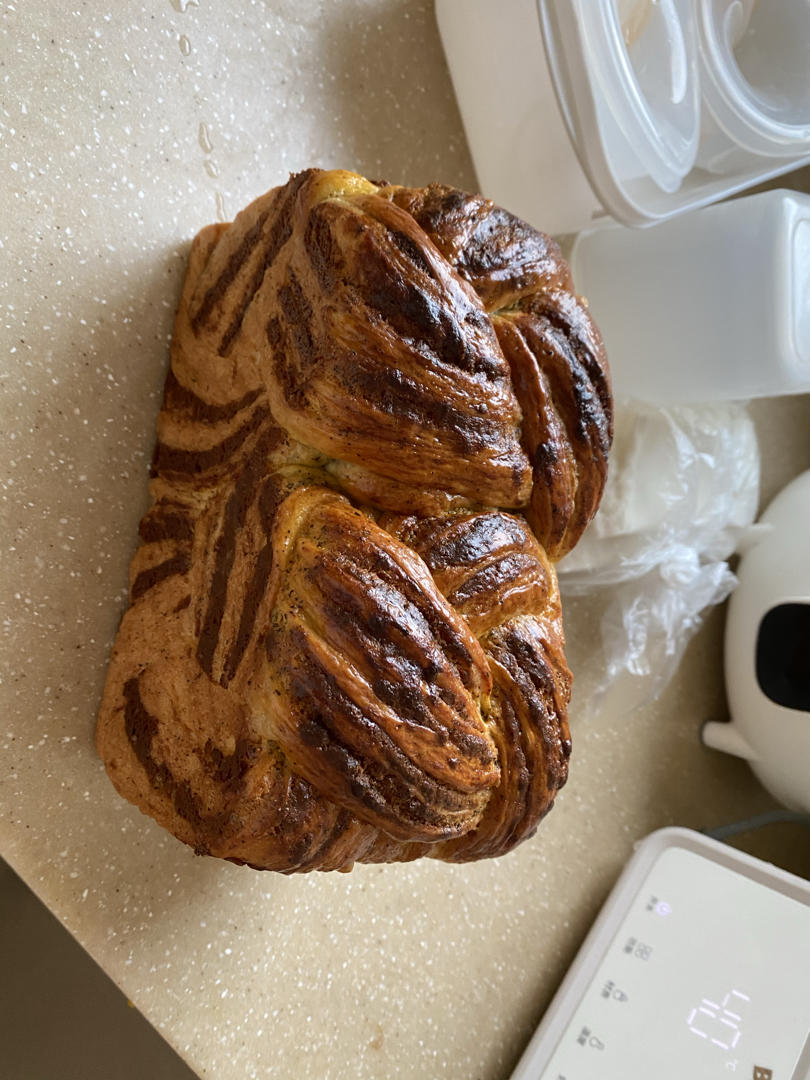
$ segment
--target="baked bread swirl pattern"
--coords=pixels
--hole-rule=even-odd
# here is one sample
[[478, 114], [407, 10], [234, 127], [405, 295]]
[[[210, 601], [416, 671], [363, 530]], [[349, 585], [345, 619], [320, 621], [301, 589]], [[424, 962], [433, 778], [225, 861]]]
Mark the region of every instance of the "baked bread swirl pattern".
[[570, 742], [567, 716], [570, 688], [554, 562], [575, 544], [600, 502], [612, 432], [610, 388], [602, 342], [555, 243], [481, 197], [438, 185], [418, 190], [370, 182], [353, 173], [307, 170], [255, 201], [229, 225], [209, 226], [194, 241], [177, 317], [152, 469], [151, 503], [131, 570], [131, 602], [116, 637], [97, 727], [97, 747], [117, 790], [196, 851], [283, 872], [350, 868], [355, 861], [403, 861], [426, 855], [456, 862], [500, 855], [533, 833], [567, 776]]

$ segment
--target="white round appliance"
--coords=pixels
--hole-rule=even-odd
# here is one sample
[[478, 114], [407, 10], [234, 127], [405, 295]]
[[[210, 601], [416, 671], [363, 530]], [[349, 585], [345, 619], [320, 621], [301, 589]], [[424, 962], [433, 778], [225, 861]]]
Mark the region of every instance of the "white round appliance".
[[725, 675], [731, 722], [708, 722], [701, 735], [707, 746], [743, 757], [773, 796], [790, 809], [810, 812], [810, 470], [797, 477], [776, 497], [760, 519], [764, 528], [758, 529], [754, 544], [745, 551], [738, 570], [739, 583], [729, 600], [725, 640]]

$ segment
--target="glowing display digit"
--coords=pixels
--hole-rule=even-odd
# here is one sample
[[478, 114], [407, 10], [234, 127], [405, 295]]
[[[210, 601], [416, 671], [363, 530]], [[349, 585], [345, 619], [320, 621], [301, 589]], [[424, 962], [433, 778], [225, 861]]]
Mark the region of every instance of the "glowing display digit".
[[704, 997], [699, 1004], [692, 1009], [686, 1019], [690, 1032], [727, 1051], [735, 1049], [741, 1036], [741, 1014], [735, 1011], [750, 1000], [749, 996], [738, 990], [732, 988], [720, 1002]]

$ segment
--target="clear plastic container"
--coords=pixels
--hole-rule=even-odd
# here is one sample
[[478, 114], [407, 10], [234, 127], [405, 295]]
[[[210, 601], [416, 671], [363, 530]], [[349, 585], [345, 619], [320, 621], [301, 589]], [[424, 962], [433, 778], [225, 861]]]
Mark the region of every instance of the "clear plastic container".
[[[657, 193], [668, 195], [678, 191], [694, 164], [699, 140], [700, 103], [697, 69], [697, 51], [690, 0], [539, 0], [538, 10], [545, 51], [571, 143], [593, 187], [607, 207], [621, 219], [645, 217], [644, 205]], [[543, 60], [541, 55], [527, 62], [536, 65]]]
[[[648, 225], [714, 201], [810, 161], [810, 150], [795, 144], [786, 156], [771, 156], [746, 149], [714, 175], [695, 163], [708, 111], [702, 99], [696, 11], [715, 0], [498, 0], [436, 0], [437, 20], [482, 192], [538, 227], [555, 234], [576, 232], [608, 215], [630, 225]], [[767, 6], [777, 16], [795, 0]]]
[[569, 11], [578, 24], [582, 47], [598, 92], [595, 96], [598, 123], [604, 146], [610, 151], [615, 173], [626, 180], [648, 176], [664, 191], [676, 191], [695, 162], [699, 132], [699, 100], [696, 73], [696, 52], [691, 15], [691, 0], [626, 0], [622, 3], [595, 3], [591, 0], [572, 0]]
[[653, 230], [635, 230], [612, 224], [586, 230], [576, 240], [570, 257], [577, 289], [585, 295], [606, 342], [617, 397], [661, 404], [695, 403], [810, 392], [810, 196], [786, 191], [770, 191], [712, 206], [661, 224]]
[[700, 166], [714, 173], [730, 173], [751, 160], [751, 154], [777, 159], [810, 153], [810, 5], [804, 0], [781, 0], [777, 4], [756, 0], [709, 0], [696, 4], [701, 83], [705, 110], [699, 157]]

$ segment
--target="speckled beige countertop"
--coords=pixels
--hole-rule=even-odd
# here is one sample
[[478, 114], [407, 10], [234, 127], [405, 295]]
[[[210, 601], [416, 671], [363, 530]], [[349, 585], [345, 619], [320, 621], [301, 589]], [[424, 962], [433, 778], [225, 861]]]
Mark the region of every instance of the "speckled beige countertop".
[[[744, 765], [699, 746], [700, 721], [725, 713], [720, 671], [722, 611], [712, 612], [661, 701], [637, 713], [592, 716], [582, 688], [572, 714], [575, 748], [570, 783], [535, 839], [500, 861], [457, 867], [433, 863], [355, 869], [351, 875], [274, 876], [196, 857], [116, 796], [93, 750], [92, 733], [109, 647], [125, 603], [127, 567], [146, 500], [146, 471], [167, 358], [167, 343], [188, 245], [195, 232], [306, 165], [340, 166], [414, 185], [437, 179], [467, 187], [475, 183], [429, 3], [398, 0], [284, 0], [226, 5], [190, 0], [111, 5], [80, 0], [5, 4], [1, 29], [2, 298], [7, 356], [0, 376], [1, 714], [0, 852], [200, 1075], [218, 1077], [506, 1078], [635, 840], [663, 824], [715, 825], [773, 806]], [[758, 402], [753, 411], [763, 440], [765, 498], [810, 464], [808, 400]], [[573, 666], [586, 689], [601, 664], [593, 601], [579, 600], [566, 611]], [[799, 835], [784, 829], [757, 840], [757, 850], [800, 872], [810, 869]]]

